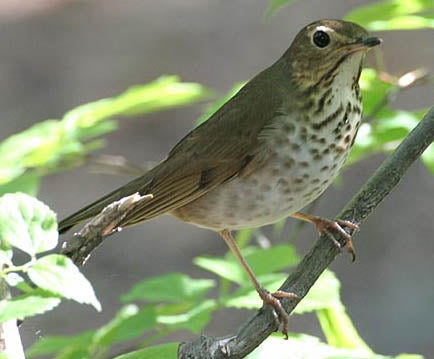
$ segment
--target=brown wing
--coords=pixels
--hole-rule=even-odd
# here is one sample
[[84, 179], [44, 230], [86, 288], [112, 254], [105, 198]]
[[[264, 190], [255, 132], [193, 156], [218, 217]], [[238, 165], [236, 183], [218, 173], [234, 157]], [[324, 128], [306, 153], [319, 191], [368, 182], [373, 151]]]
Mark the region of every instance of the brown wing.
[[180, 207], [200, 197], [220, 184], [246, 172], [251, 171], [263, 164], [267, 156], [267, 152], [264, 146], [258, 146], [262, 129], [272, 120], [274, 113], [273, 109], [280, 105], [274, 95], [273, 86], [263, 72], [250, 82], [236, 95], [216, 112], [210, 119], [192, 131], [177, 144], [168, 155], [167, 159], [145, 174], [93, 203], [59, 223], [59, 232], [63, 233], [76, 224], [97, 214], [110, 203], [137, 192], [141, 194], [153, 194], [153, 199], [146, 202], [126, 217], [121, 226], [128, 226], [154, 217]]

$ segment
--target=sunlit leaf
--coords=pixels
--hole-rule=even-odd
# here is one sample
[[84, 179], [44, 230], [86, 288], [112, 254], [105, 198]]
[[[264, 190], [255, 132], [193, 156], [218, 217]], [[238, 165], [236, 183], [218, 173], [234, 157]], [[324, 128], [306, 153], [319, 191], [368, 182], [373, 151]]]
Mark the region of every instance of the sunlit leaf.
[[289, 244], [281, 244], [273, 246], [269, 248], [263, 248], [255, 247], [250, 251], [246, 252], [245, 258], [257, 276], [266, 274], [288, 268], [298, 263], [299, 259], [296, 253], [294, 246]]
[[416, 30], [428, 28], [434, 28], [434, 19], [426, 17], [418, 16], [403, 16], [399, 17], [385, 21], [374, 21], [366, 26], [372, 31], [398, 30]]
[[12, 287], [14, 287], [18, 286], [22, 283], [24, 282], [24, 278], [19, 274], [18, 273], [10, 272], [5, 277], [5, 279], [8, 285]]
[[32, 256], [38, 253], [53, 249], [57, 244], [58, 236], [56, 218], [55, 213], [47, 206], [35, 198], [22, 193], [15, 193], [13, 194], [7, 194], [0, 197], [0, 235], [2, 240], [13, 246], [18, 248]]
[[308, 358], [323, 359], [392, 359], [392, 357], [379, 355], [365, 349], [349, 349], [337, 348], [322, 342], [319, 338], [304, 334], [290, 334], [288, 340], [284, 340], [280, 337], [272, 336], [268, 338], [251, 354], [246, 358], [251, 359], [261, 359], [265, 358], [282, 359], [304, 359]]
[[5, 265], [9, 265], [12, 264], [13, 252], [11, 248], [10, 248], [8, 244], [5, 244], [1, 242], [1, 236], [0, 239], [0, 266], [2, 269]]
[[90, 347], [93, 340], [94, 331], [86, 331], [78, 335], [72, 336], [45, 336], [37, 341], [26, 351], [26, 355], [30, 358], [43, 355], [47, 355], [56, 353], [60, 353], [65, 350], [68, 352], [75, 350], [77, 351], [81, 351], [86, 348]]
[[326, 269], [321, 275], [307, 294], [294, 310], [294, 313], [300, 314], [328, 308], [342, 308], [342, 303], [340, 299], [340, 283], [334, 273]]
[[0, 196], [7, 193], [11, 193], [20, 192], [25, 193], [32, 196], [36, 196], [38, 187], [40, 183], [40, 176], [35, 172], [27, 171], [20, 176], [16, 177], [12, 180], [0, 186]]
[[21, 320], [28, 317], [43, 313], [52, 309], [60, 303], [61, 299], [48, 293], [39, 290], [35, 290], [30, 294], [19, 295], [7, 300], [0, 300], [0, 323], [13, 319], [17, 319]]
[[158, 313], [157, 322], [162, 325], [170, 329], [171, 331], [185, 329], [190, 331], [195, 334], [200, 333], [211, 318], [211, 314], [217, 306], [216, 300], [205, 300], [194, 306], [189, 310], [179, 314], [165, 315], [165, 306], [157, 307]]
[[[268, 248], [248, 247], [242, 250], [244, 257], [251, 267], [256, 275], [266, 274], [286, 268], [290, 267], [298, 262], [298, 258], [292, 245], [283, 244]], [[241, 284], [245, 283], [248, 279], [247, 275], [236, 259], [230, 254], [225, 257], [197, 257], [192, 261], [200, 267], [216, 274], [221, 277], [236, 283]]]
[[87, 131], [100, 122], [115, 116], [131, 116], [141, 115], [170, 108], [193, 103], [208, 96], [210, 92], [202, 86], [196, 83], [188, 83], [180, 82], [178, 76], [164, 76], [148, 84], [132, 87], [123, 93], [116, 97], [103, 99], [80, 106], [68, 112], [64, 117], [62, 121], [66, 129], [71, 130], [85, 129]]
[[345, 308], [342, 305], [341, 308], [337, 307], [331, 307], [324, 309], [317, 310], [316, 313], [323, 333], [327, 340], [327, 343], [335, 347], [340, 348], [363, 349], [371, 352], [371, 350], [365, 341], [360, 336], [350, 318], [346, 312]]
[[153, 307], [145, 307], [141, 309], [134, 305], [127, 305], [121, 309], [111, 321], [96, 331], [94, 338], [94, 343], [108, 347], [118, 342], [134, 339], [144, 334], [144, 332], [155, 328], [156, 324], [156, 314]]
[[355, 142], [349, 158], [346, 164], [348, 166], [368, 156], [378, 153], [387, 153], [395, 149], [399, 144], [411, 131], [415, 127], [419, 121], [420, 117], [419, 113], [399, 110], [391, 110], [387, 108], [379, 112], [372, 123], [363, 123], [360, 128]]
[[383, 1], [378, 1], [368, 5], [358, 7], [351, 11], [344, 19], [355, 22], [363, 26], [372, 31], [391, 30], [410, 30], [428, 28], [434, 28], [434, 4], [432, 0], [387, 0]]
[[122, 296], [122, 300], [126, 302], [138, 300], [143, 301], [160, 302], [164, 301], [173, 302], [179, 302], [201, 298], [212, 288], [215, 286], [215, 281], [210, 279], [194, 279], [179, 273], [173, 273], [164, 275], [153, 277], [138, 283], [126, 294]]
[[[225, 306], [230, 307], [236, 308], [253, 309], [258, 309], [263, 303], [258, 294], [249, 281], [242, 286], [233, 293], [230, 294], [224, 301]], [[280, 273], [272, 273], [270, 274], [265, 274], [257, 277], [258, 280], [264, 288], [271, 292], [277, 291], [282, 284], [286, 278], [288, 274]]]
[[374, 69], [366, 68], [362, 71], [359, 83], [362, 91], [363, 99], [363, 107], [364, 115], [369, 117], [371, 113], [385, 98], [390, 91], [395, 88], [394, 86], [389, 83], [382, 81], [378, 78], [377, 72]]
[[30, 280], [39, 287], [60, 295], [68, 299], [74, 300], [80, 303], [91, 304], [96, 310], [101, 311], [101, 306], [95, 295], [92, 286], [84, 276], [80, 272], [71, 259], [63, 255], [55, 254], [51, 254], [38, 259], [29, 269], [28, 273]]
[[18, 190], [34, 194], [37, 186], [36, 177], [30, 183], [26, 171], [37, 169], [38, 176], [42, 176], [59, 170], [60, 168], [80, 164], [87, 153], [101, 147], [103, 143], [98, 137], [115, 130], [118, 126], [115, 117], [135, 116], [193, 103], [208, 96], [210, 92], [200, 84], [181, 82], [177, 76], [166, 76], [144, 85], [134, 86], [119, 96], [96, 101], [79, 106], [67, 112], [61, 120], [48, 120], [40, 122], [27, 129], [0, 142], [0, 186], [8, 183], [21, 176], [21, 180], [5, 188], [0, 187], [0, 193], [13, 190]]
[[432, 174], [434, 175], [434, 146], [432, 143], [424, 152], [421, 157], [423, 162], [427, 167]]
[[172, 359], [176, 359], [177, 355], [178, 347], [180, 343], [166, 343], [163, 344], [142, 349], [115, 357], [114, 359]]
[[246, 278], [242, 268], [239, 263], [229, 258], [200, 256], [193, 259], [193, 263], [198, 266], [206, 270], [215, 274], [220, 277], [236, 283], [240, 284], [244, 282]]

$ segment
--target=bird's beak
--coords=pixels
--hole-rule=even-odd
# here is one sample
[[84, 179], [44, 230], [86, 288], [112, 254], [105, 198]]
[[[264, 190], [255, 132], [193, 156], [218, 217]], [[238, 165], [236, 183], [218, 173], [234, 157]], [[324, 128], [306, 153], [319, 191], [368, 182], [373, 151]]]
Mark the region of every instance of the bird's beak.
[[366, 37], [359, 40], [360, 45], [361, 45], [367, 48], [371, 48], [378, 45], [382, 43], [382, 39], [377, 37]]
[[351, 52], [363, 51], [367, 52], [368, 51], [372, 48], [382, 43], [382, 39], [377, 37], [371, 36], [367, 37], [364, 37], [357, 40], [356, 41], [346, 45], [345, 47]]

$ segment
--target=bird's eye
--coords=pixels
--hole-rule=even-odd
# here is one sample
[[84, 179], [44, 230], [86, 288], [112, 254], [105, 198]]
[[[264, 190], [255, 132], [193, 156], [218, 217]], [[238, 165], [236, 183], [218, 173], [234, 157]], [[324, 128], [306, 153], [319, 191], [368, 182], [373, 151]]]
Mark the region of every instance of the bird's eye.
[[326, 32], [319, 30], [313, 34], [313, 42], [317, 47], [322, 48], [326, 47], [330, 43], [330, 39], [329, 35]]

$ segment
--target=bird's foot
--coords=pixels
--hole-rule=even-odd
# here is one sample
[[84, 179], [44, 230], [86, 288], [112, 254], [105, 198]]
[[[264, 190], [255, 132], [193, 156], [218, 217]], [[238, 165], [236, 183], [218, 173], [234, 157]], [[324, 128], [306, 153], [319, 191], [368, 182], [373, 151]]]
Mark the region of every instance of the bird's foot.
[[299, 212], [295, 212], [290, 216], [298, 219], [309, 222], [315, 225], [317, 229], [320, 234], [325, 234], [329, 238], [330, 238], [335, 245], [339, 250], [342, 250], [342, 246], [332, 233], [331, 230], [333, 230], [343, 237], [347, 246], [348, 250], [352, 257], [352, 262], [354, 262], [356, 258], [354, 247], [352, 242], [351, 235], [344, 230], [344, 228], [348, 228], [353, 231], [359, 230], [359, 226], [356, 224], [346, 220], [332, 220]]
[[300, 299], [300, 297], [296, 294], [278, 290], [277, 292], [271, 293], [265, 289], [261, 287], [258, 293], [261, 298], [265, 304], [269, 305], [272, 309], [275, 322], [277, 328], [282, 323], [282, 333], [285, 337], [285, 339], [288, 339], [288, 331], [289, 315], [284, 309], [281, 303], [280, 299], [286, 298], [289, 299]]
[[319, 233], [324, 234], [331, 239], [338, 249], [341, 250], [342, 248], [341, 244], [338, 242], [330, 230], [333, 230], [343, 237], [347, 246], [348, 251], [352, 257], [352, 262], [354, 262], [356, 258], [355, 250], [352, 242], [352, 238], [350, 234], [345, 231], [344, 228], [348, 228], [355, 231], [359, 230], [359, 226], [349, 221], [337, 219], [338, 220], [331, 220], [320, 217], [311, 217], [312, 222], [316, 227]]

